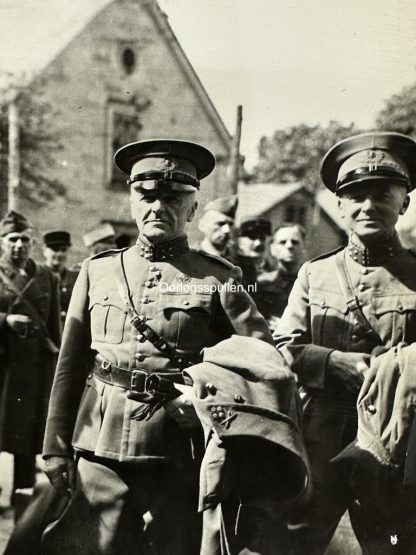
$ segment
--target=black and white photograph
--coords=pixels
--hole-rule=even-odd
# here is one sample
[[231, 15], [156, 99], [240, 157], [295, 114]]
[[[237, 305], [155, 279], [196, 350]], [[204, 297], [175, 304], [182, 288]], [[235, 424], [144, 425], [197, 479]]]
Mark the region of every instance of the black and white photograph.
[[416, 80], [416, 2], [409, 0], [35, 0], [0, 0], [0, 555], [416, 555]]

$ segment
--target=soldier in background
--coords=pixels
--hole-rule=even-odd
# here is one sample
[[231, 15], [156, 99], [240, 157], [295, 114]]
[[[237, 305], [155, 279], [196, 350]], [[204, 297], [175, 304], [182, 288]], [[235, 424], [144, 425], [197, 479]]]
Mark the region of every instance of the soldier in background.
[[274, 232], [272, 241], [270, 245], [270, 251], [276, 262], [276, 269], [259, 274], [257, 280], [257, 288], [256, 303], [260, 312], [266, 319], [272, 332], [275, 329], [282, 314], [287, 305], [288, 299], [302, 262], [303, 262], [304, 250], [305, 231], [303, 227], [298, 224], [290, 223], [286, 223], [281, 226]]
[[62, 329], [63, 329], [71, 295], [78, 273], [78, 272], [67, 268], [66, 265], [71, 244], [71, 237], [69, 232], [62, 230], [56, 230], [44, 233], [43, 238], [44, 245], [43, 252], [45, 260], [45, 266], [55, 273], [58, 279], [60, 288], [60, 302]]
[[205, 235], [200, 245], [200, 249], [210, 254], [223, 257], [233, 262], [233, 259], [235, 246], [234, 229], [235, 216], [239, 199], [234, 195], [229, 197], [224, 197], [218, 198], [206, 204], [203, 210], [203, 213], [199, 221], [199, 229]]
[[30, 257], [33, 240], [32, 227], [25, 217], [11, 210], [0, 222], [1, 255], [0, 260], [0, 408], [0, 450], [12, 453], [14, 458], [13, 492], [20, 488], [32, 488], [35, 481], [35, 457], [41, 450], [47, 407], [61, 334], [59, 307], [59, 293], [57, 277], [50, 270], [41, 265], [37, 265]]
[[242, 219], [239, 226], [237, 241], [237, 255], [234, 262], [242, 269], [244, 285], [256, 285], [258, 273], [265, 270], [266, 263], [265, 256], [268, 238], [271, 236], [271, 223], [267, 218], [250, 216]]
[[113, 249], [117, 247], [116, 240], [116, 234], [112, 225], [108, 223], [104, 223], [91, 230], [83, 235], [83, 241], [85, 246], [89, 251], [89, 256], [94, 256], [94, 255], [107, 250]]

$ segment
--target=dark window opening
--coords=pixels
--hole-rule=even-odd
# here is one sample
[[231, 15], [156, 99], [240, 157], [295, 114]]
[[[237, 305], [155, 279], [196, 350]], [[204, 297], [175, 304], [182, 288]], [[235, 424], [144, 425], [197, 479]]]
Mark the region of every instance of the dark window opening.
[[122, 58], [122, 63], [125, 71], [128, 75], [132, 74], [135, 68], [136, 64], [136, 56], [134, 52], [131, 48], [127, 48], [123, 51]]

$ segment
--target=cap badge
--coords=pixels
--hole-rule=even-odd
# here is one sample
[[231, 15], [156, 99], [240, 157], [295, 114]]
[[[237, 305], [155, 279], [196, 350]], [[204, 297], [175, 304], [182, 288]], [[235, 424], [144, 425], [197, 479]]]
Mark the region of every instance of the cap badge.
[[384, 160], [385, 156], [385, 152], [381, 150], [369, 150], [364, 152], [364, 160], [367, 164], [368, 162], [369, 170], [370, 171], [376, 171], [379, 164]]

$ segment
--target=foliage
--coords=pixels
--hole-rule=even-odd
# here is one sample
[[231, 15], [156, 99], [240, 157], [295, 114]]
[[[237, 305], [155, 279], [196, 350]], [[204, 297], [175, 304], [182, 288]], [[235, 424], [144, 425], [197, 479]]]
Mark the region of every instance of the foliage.
[[326, 127], [319, 125], [310, 126], [305, 124], [300, 124], [281, 130], [275, 131], [272, 137], [262, 137], [258, 148], [259, 156], [259, 161], [250, 178], [251, 182], [267, 183], [272, 182], [280, 183], [301, 182], [311, 190], [315, 190], [319, 185], [319, 168], [324, 155], [337, 141], [359, 132], [353, 123], [346, 126], [332, 120]]
[[62, 148], [59, 135], [55, 124], [58, 115], [56, 111], [43, 97], [43, 85], [39, 82], [17, 88], [10, 82], [0, 90], [0, 176], [3, 183], [7, 183], [8, 149], [8, 102], [15, 96], [19, 111], [19, 122], [20, 132], [19, 136], [20, 150], [20, 181], [18, 194], [22, 198], [26, 198], [37, 204], [42, 204], [53, 199], [57, 195], [65, 195], [65, 187], [59, 180], [53, 177], [53, 171], [56, 166], [56, 155]]
[[402, 88], [401, 92], [395, 94], [386, 100], [384, 107], [377, 116], [376, 123], [376, 128], [383, 130], [400, 132], [412, 136], [416, 136], [416, 84]]

